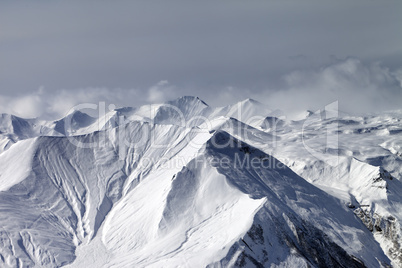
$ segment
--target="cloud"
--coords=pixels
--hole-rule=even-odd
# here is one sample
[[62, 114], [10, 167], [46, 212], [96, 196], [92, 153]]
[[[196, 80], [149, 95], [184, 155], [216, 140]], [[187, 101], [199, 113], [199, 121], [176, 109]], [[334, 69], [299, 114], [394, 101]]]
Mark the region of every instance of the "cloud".
[[334, 101], [339, 101], [340, 109], [355, 114], [380, 112], [385, 110], [400, 109], [402, 101], [401, 74], [401, 70], [393, 71], [377, 62], [365, 64], [359, 59], [351, 57], [343, 60], [340, 60], [330, 65], [314, 70], [302, 70], [294, 71], [283, 76], [285, 86], [273, 93], [265, 93], [264, 100], [269, 106], [279, 108], [291, 113], [307, 109], [319, 109]]
[[41, 99], [38, 95], [29, 95], [23, 97], [19, 99], [14, 99], [11, 103], [13, 113], [18, 113], [20, 116], [25, 117], [37, 117], [43, 114], [44, 110], [44, 105]]
[[80, 1], [0, 1], [0, 23], [1, 27], [0, 44], [0, 91], [4, 94], [15, 95], [27, 93], [41, 85], [46, 86], [48, 94], [61, 88], [84, 88], [91, 87], [122, 88], [138, 88], [145, 89], [163, 79], [180, 88], [198, 87], [210, 94], [227, 87], [242, 88], [264, 87], [275, 83], [275, 79], [293, 70], [330, 64], [330, 54], [343, 58], [352, 55], [365, 60], [381, 60], [388, 64], [399, 64], [402, 53], [400, 30], [402, 19], [400, 15], [400, 1], [304, 1], [254, 1], [250, 4], [240, 0], [224, 1], [161, 1], [119, 1], [119, 5], [112, 1]]
[[402, 87], [402, 69], [400, 69], [398, 70], [393, 73], [395, 77], [399, 82], [401, 89]]
[[0, 95], [0, 108], [1, 106], [0, 112], [13, 114], [18, 116], [28, 118], [41, 116], [44, 112], [46, 105], [43, 101], [41, 97], [41, 93], [38, 89], [38, 91], [32, 94], [24, 95], [16, 97], [4, 96]]
[[147, 97], [148, 102], [153, 103], [159, 103], [164, 102], [170, 99], [172, 99], [175, 91], [175, 87], [169, 84], [170, 83], [166, 80], [162, 80], [155, 85], [149, 88], [148, 93], [148, 99]]
[[[400, 2], [334, 1], [255, 1], [251, 4], [240, 0], [226, 1], [122, 1], [117, 5], [111, 1], [81, 1], [0, 1], [0, 22], [2, 26], [0, 38], [0, 111], [28, 117], [60, 117], [78, 103], [98, 103], [102, 101], [119, 106], [137, 106], [151, 102], [161, 102], [185, 95], [196, 95], [212, 106], [222, 106], [250, 97], [286, 112], [320, 108], [337, 99], [342, 109], [353, 112], [361, 112], [399, 108], [402, 79], [401, 60], [402, 50], [400, 34]], [[43, 84], [42, 90], [36, 89]], [[345, 58], [352, 55], [357, 58]]]
[[0, 95], [0, 113], [8, 113], [27, 118], [41, 117], [47, 119], [55, 119], [63, 117], [63, 116], [77, 105], [85, 103], [97, 104], [98, 106], [102, 101], [107, 106], [111, 104], [117, 107], [127, 106], [134, 107], [147, 102], [140, 90], [134, 89], [120, 89], [94, 88], [65, 89], [48, 91], [42, 87], [40, 89], [30, 94], [14, 96], [4, 95]]
[[126, 106], [135, 107], [148, 103], [159, 103], [177, 98], [184, 95], [191, 95], [198, 96], [212, 106], [216, 107], [231, 104], [250, 97], [268, 105], [272, 109], [280, 109], [290, 116], [308, 109], [313, 110], [319, 109], [337, 100], [341, 110], [354, 114], [380, 112], [385, 110], [400, 109], [402, 101], [402, 69], [392, 70], [378, 62], [365, 63], [356, 58], [350, 57], [342, 60], [338, 59], [329, 65], [314, 69], [301, 69], [290, 72], [282, 76], [283, 85], [277, 89], [269, 85], [265, 88], [252, 89], [230, 86], [220, 88], [214, 87], [209, 88], [199, 87], [180, 87], [163, 80], [148, 88], [142, 89], [114, 89], [93, 87], [87, 88], [53, 90], [49, 91], [42, 87], [33, 93], [15, 96], [0, 94], [0, 112], [12, 113], [24, 117], [41, 117], [54, 119], [63, 116], [76, 105], [84, 103], [91, 103], [98, 104], [103, 101], [107, 105], [112, 104], [116, 107], [122, 107]]

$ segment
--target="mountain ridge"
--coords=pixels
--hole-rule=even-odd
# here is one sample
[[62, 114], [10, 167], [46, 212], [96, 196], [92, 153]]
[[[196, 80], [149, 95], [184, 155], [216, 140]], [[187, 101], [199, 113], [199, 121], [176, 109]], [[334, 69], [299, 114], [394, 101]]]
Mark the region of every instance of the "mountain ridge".
[[[81, 125], [73, 135], [57, 132], [18, 140], [0, 153], [0, 264], [6, 267], [26, 267], [37, 265], [44, 267], [82, 267], [95, 264], [99, 267], [119, 267], [123, 266], [152, 267], [202, 264], [208, 267], [276, 267], [281, 266], [316, 267], [377, 267], [398, 266], [402, 263], [401, 250], [401, 187], [402, 161], [395, 152], [399, 147], [398, 139], [392, 132], [402, 128], [397, 114], [375, 117], [324, 118], [320, 121], [286, 121], [283, 126], [264, 128], [247, 120], [253, 117], [265, 119], [270, 116], [249, 101], [251, 105], [243, 118], [231, 118], [232, 112], [243, 110], [241, 105], [214, 109], [195, 97], [185, 97], [164, 107], [157, 105], [134, 109], [116, 109], [106, 116], [111, 124], [92, 127], [100, 121]], [[339, 136], [337, 147], [326, 145], [328, 134]], [[182, 124], [174, 112], [184, 112], [191, 123]], [[145, 110], [153, 106], [161, 117], [146, 117]], [[183, 105], [176, 108], [168, 106], [185, 101]], [[15, 133], [1, 133], [7, 139]], [[202, 116], [202, 120], [191, 120], [195, 116]], [[123, 116], [125, 120], [117, 121], [118, 116]], [[194, 107], [187, 103], [197, 103]]]

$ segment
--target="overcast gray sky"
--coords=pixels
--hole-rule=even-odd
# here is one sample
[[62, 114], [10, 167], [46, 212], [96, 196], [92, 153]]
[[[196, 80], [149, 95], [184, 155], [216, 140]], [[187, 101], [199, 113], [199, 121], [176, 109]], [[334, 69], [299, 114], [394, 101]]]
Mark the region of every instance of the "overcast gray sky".
[[177, 1], [148, 1], [0, 1], [0, 112], [8, 112], [24, 116], [61, 115], [77, 103], [105, 100], [118, 106], [133, 106], [172, 99], [182, 95], [197, 95], [211, 105], [220, 106], [249, 97], [254, 98], [275, 108], [287, 110], [316, 109], [338, 99], [342, 109], [352, 112], [364, 112], [372, 110], [374, 105], [377, 110], [402, 108], [402, 1]]

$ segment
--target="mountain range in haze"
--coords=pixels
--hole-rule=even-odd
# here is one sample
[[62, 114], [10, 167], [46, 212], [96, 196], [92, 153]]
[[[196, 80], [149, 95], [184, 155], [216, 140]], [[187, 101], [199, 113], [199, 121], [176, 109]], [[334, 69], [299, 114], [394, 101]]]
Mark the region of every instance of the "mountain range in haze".
[[[338, 111], [336, 102], [319, 111], [308, 111], [291, 120], [278, 110], [273, 111], [251, 98], [232, 105], [217, 108], [211, 107], [197, 97], [186, 96], [169, 102], [133, 108], [129, 107], [108, 110], [98, 105], [76, 108], [59, 120], [26, 119], [7, 114], [0, 115], [0, 267], [349, 267], [402, 267], [402, 110], [355, 117]], [[85, 113], [84, 109], [98, 109], [99, 117], [93, 117]]]

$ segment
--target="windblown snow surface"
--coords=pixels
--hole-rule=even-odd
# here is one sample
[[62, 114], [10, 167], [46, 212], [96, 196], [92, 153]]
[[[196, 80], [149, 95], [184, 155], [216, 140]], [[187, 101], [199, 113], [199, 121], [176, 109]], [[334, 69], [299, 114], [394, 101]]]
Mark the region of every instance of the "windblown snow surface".
[[212, 108], [196, 97], [183, 97], [166, 103], [133, 108], [120, 108], [94, 118], [80, 111], [74, 111], [58, 121], [50, 122], [37, 119], [25, 119], [5, 114], [0, 116], [0, 267], [280, 267], [402, 267], [402, 111], [362, 116], [351, 116], [339, 112], [333, 104], [320, 111], [303, 113], [293, 121], [251, 99], [226, 107]]

